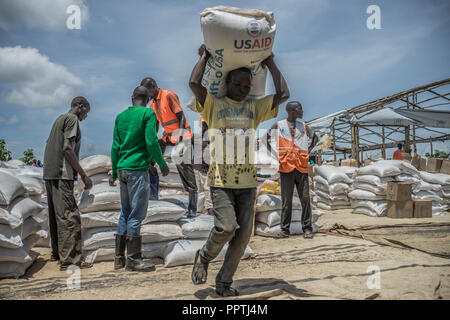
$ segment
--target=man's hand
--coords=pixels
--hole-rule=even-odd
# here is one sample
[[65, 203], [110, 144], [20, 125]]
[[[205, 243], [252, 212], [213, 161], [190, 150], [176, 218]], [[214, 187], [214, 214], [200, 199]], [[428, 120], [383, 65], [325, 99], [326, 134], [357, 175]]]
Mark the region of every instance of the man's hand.
[[208, 58], [211, 56], [211, 55], [206, 48], [207, 47], [203, 44], [199, 47], [198, 52], [199, 56], [202, 57], [205, 53], [207, 59]]
[[274, 56], [273, 52], [271, 55], [261, 62], [261, 66], [262, 68], [266, 68], [268, 63], [269, 63], [273, 62]]
[[112, 186], [116, 186], [115, 182], [116, 180], [116, 178], [110, 177], [109, 180], [109, 185]]
[[167, 165], [165, 168], [161, 170], [161, 172], [163, 176], [167, 176], [168, 175], [170, 171], [169, 172], [169, 168]]
[[84, 175], [81, 177], [83, 182], [85, 186], [85, 188], [83, 189], [87, 190], [91, 189], [93, 185], [92, 180], [86, 175]]

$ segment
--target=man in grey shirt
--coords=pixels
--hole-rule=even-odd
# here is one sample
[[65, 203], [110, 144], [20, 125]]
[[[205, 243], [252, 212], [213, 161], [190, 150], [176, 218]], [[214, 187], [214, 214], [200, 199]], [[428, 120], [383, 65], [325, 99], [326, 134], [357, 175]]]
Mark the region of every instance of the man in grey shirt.
[[47, 194], [49, 217], [49, 225], [52, 251], [51, 260], [60, 262], [60, 270], [66, 270], [69, 265], [73, 264], [83, 268], [93, 266], [82, 261], [81, 240], [81, 227], [80, 216], [74, 195], [74, 182], [79, 174], [87, 190], [92, 187], [92, 182], [81, 167], [78, 160], [81, 140], [81, 133], [78, 122], [86, 119], [90, 109], [90, 105], [86, 98], [80, 96], [73, 99], [68, 113], [59, 116], [54, 122], [45, 147], [43, 177], [45, 181]]

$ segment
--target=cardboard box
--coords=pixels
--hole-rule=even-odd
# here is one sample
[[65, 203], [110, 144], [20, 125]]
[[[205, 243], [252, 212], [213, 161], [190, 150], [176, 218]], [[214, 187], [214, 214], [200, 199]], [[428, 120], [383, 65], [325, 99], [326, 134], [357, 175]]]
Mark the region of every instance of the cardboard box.
[[414, 156], [412, 158], [411, 163], [416, 169], [420, 170], [419, 167], [420, 169], [420, 164], [421, 158], [418, 154], [414, 154]]
[[387, 203], [387, 217], [394, 218], [413, 218], [414, 214], [413, 215], [414, 209], [414, 203], [412, 200], [404, 201], [392, 201], [388, 200]]
[[407, 182], [398, 182], [392, 181], [387, 183], [387, 191], [386, 198], [387, 200], [396, 201], [404, 201], [411, 200], [411, 184], [413, 183]]
[[443, 159], [442, 164], [440, 169], [440, 173], [449, 174], [450, 174], [450, 159]]
[[425, 158], [421, 158], [420, 161], [419, 170], [422, 171], [426, 171], [427, 169], [427, 159]]
[[308, 176], [310, 177], [314, 177], [314, 165], [312, 164], [308, 164]]
[[357, 161], [354, 159], [345, 159], [341, 161], [341, 166], [350, 166], [357, 167]]
[[430, 173], [439, 173], [443, 160], [444, 159], [434, 158], [428, 158], [427, 165], [427, 169], [426, 171]]
[[415, 200], [414, 203], [414, 218], [431, 218], [432, 216], [432, 201], [430, 200]]
[[409, 161], [413, 160], [412, 159], [411, 155], [408, 153], [404, 152], [403, 154], [402, 152], [402, 160]]

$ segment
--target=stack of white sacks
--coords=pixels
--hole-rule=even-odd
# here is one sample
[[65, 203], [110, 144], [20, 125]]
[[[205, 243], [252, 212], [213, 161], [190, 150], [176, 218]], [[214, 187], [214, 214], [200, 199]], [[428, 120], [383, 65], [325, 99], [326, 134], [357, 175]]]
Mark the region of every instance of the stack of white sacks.
[[[259, 186], [260, 192], [256, 200], [255, 234], [268, 237], [277, 237], [281, 231], [280, 225], [281, 223], [281, 218], [282, 202], [280, 192], [280, 186], [277, 181], [267, 180]], [[292, 212], [290, 228], [290, 235], [297, 235], [303, 233], [301, 221], [302, 211], [301, 203], [297, 194], [294, 194], [292, 204]], [[313, 232], [316, 232], [318, 228], [316, 224], [314, 224], [323, 213], [317, 210], [312, 211]]]
[[356, 168], [352, 167], [338, 167], [327, 165], [323, 165], [321, 166], [314, 166], [314, 176], [313, 181], [314, 195], [313, 202], [316, 207], [320, 209], [330, 210], [345, 209], [352, 207], [348, 195], [351, 187], [352, 181], [351, 177]]
[[437, 215], [444, 214], [449, 210], [450, 200], [450, 175], [441, 173], [431, 173], [420, 171], [420, 177], [422, 180], [413, 187], [413, 200], [432, 200], [432, 211], [433, 215]]
[[420, 172], [407, 161], [391, 160], [381, 160], [364, 167], [360, 168], [355, 172], [353, 185], [349, 196], [352, 200], [352, 204], [353, 212], [373, 216], [385, 216], [387, 212], [387, 204], [386, 195], [387, 185], [389, 181], [412, 182], [412, 200], [433, 200], [433, 215], [441, 214], [448, 209], [448, 196], [446, 199], [444, 190], [450, 186], [450, 175], [442, 174], [435, 174], [424, 172]]
[[[183, 199], [178, 193], [171, 193], [161, 196], [157, 201], [149, 200], [147, 215], [141, 225], [142, 247], [142, 258], [160, 258], [164, 260], [164, 265], [168, 267], [186, 264], [192, 264], [195, 256], [195, 252], [203, 246], [214, 223], [213, 217], [202, 214], [194, 218], [185, 218], [188, 199]], [[88, 263], [114, 260], [115, 248], [115, 234], [117, 230], [121, 207], [119, 182], [117, 180], [115, 188], [108, 185], [108, 173], [111, 168], [110, 157], [99, 155], [80, 160], [81, 165], [94, 182], [92, 190], [81, 192], [79, 207], [81, 214], [83, 255]], [[251, 250], [248, 246], [243, 258], [250, 256]], [[225, 252], [225, 247], [217, 259], [223, 259]], [[166, 187], [166, 190], [174, 189], [177, 187]], [[83, 190], [81, 181], [78, 190]]]
[[34, 171], [27, 168], [6, 169], [2, 168], [0, 171], [0, 278], [11, 277], [17, 278], [25, 274], [26, 270], [30, 267], [40, 254], [31, 250], [38, 242], [42, 233], [41, 226], [35, 217], [43, 211], [44, 207], [38, 202], [31, 199], [30, 194], [36, 197], [43, 192], [43, 185], [39, 182], [39, 178], [34, 179], [29, 177], [17, 175], [18, 171], [22, 169], [26, 172]]

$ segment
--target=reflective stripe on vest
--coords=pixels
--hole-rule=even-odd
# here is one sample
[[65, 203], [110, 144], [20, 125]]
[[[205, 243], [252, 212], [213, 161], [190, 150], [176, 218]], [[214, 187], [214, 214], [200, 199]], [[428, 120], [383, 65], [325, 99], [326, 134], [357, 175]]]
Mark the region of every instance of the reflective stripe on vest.
[[[283, 120], [278, 122], [277, 123], [278, 135], [277, 144], [279, 156], [279, 171], [285, 173], [291, 172], [295, 169], [303, 173], [308, 173], [309, 154], [308, 150], [310, 143], [310, 138], [308, 137], [305, 123], [298, 121], [296, 123], [296, 129], [294, 135], [292, 133], [287, 120]], [[303, 130], [299, 129], [303, 127]]]
[[[160, 89], [158, 95], [157, 99], [152, 101], [150, 107], [155, 111], [158, 121], [164, 128], [163, 139], [166, 143], [168, 138], [172, 144], [176, 144], [178, 139], [178, 129], [180, 129], [179, 121], [175, 114], [170, 107], [168, 102], [167, 95], [169, 93], [176, 94], [169, 90], [164, 90]], [[192, 132], [185, 118], [185, 128], [183, 135], [183, 140], [192, 138]]]

